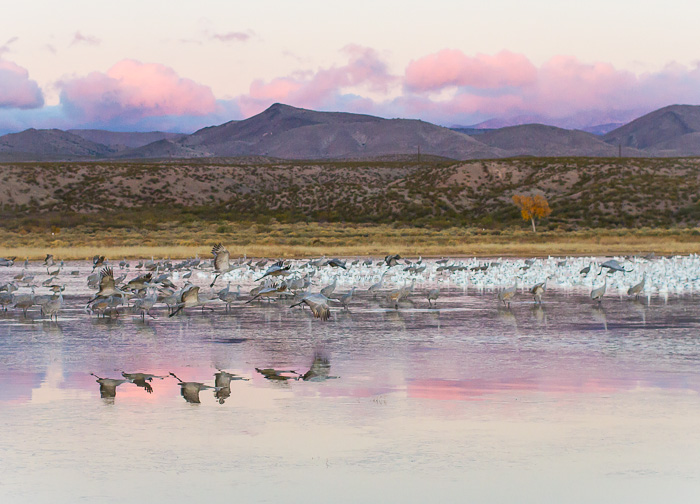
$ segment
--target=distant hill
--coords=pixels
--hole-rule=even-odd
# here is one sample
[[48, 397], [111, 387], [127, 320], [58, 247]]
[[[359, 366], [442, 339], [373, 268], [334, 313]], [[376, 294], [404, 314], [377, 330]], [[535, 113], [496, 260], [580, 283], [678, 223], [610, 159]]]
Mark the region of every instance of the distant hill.
[[[23, 222], [46, 223], [63, 218], [66, 226], [86, 222], [95, 225], [153, 228], [154, 222], [175, 221], [191, 223], [193, 218], [212, 221], [289, 222], [319, 221], [324, 222], [404, 223], [412, 225], [477, 225], [481, 227], [526, 224], [512, 201], [513, 194], [544, 194], [553, 211], [547, 222], [570, 230], [578, 227], [697, 226], [700, 221], [700, 207], [695, 200], [700, 192], [700, 158], [689, 159], [599, 158], [537, 158], [525, 157], [497, 160], [450, 161], [411, 156], [403, 161], [394, 158], [383, 161], [302, 161], [278, 160], [272, 163], [255, 158], [182, 160], [127, 163], [109, 160], [60, 163], [60, 169], [48, 169], [42, 164], [0, 163], [0, 227]], [[149, 236], [136, 233], [141, 244]], [[180, 230], [186, 234], [189, 224]], [[446, 234], [445, 241], [455, 238]], [[174, 238], [187, 240], [186, 235]]]
[[645, 115], [606, 134], [603, 138], [607, 143], [640, 149], [650, 156], [677, 156], [700, 155], [700, 144], [694, 134], [700, 132], [700, 106], [686, 105], [671, 105]]
[[69, 129], [68, 132], [90, 141], [105, 145], [117, 151], [137, 148], [164, 139], [175, 141], [187, 135], [179, 133], [172, 133], [156, 131], [152, 132], [115, 132], [106, 130], [94, 129]]
[[612, 123], [591, 127], [588, 132], [538, 124], [505, 125], [504, 121], [493, 120], [474, 126], [446, 128], [420, 120], [388, 119], [368, 115], [338, 112], [319, 112], [275, 103], [263, 112], [247, 119], [204, 128], [190, 135], [161, 132], [112, 132], [104, 130], [29, 130], [0, 137], [0, 161], [94, 160], [107, 158], [126, 159], [256, 157], [275, 159], [405, 159], [418, 154], [456, 160], [489, 159], [524, 156], [563, 157], [617, 157], [621, 144], [624, 157], [677, 157], [700, 156], [700, 106], [674, 105], [660, 109], [619, 127]]
[[289, 159], [318, 159], [372, 157], [400, 154], [422, 153], [455, 159], [502, 157], [505, 153], [488, 147], [466, 135], [421, 120], [387, 119], [367, 115], [332, 112], [320, 112], [297, 108], [281, 104], [274, 104], [262, 113], [245, 120], [202, 129], [178, 141], [182, 145], [215, 156], [236, 156], [261, 155]]
[[134, 149], [126, 150], [120, 152], [112, 157], [124, 159], [142, 159], [165, 158], [190, 158], [211, 157], [210, 153], [196, 149], [190, 148], [168, 139], [162, 139]]
[[[611, 157], [618, 156], [618, 147], [609, 144], [593, 134], [577, 130], [570, 130], [539, 124], [529, 124], [517, 126], [506, 127], [486, 132], [478, 136], [479, 141], [492, 147], [507, 151], [514, 156], [536, 156], [540, 157], [573, 156]], [[622, 154], [629, 156], [639, 156], [640, 152], [635, 149], [626, 148]]]
[[8, 134], [0, 137], [0, 160], [14, 161], [19, 160], [64, 160], [94, 158], [103, 158], [114, 153], [114, 150], [102, 144], [93, 142], [71, 133], [57, 129], [43, 130], [29, 129], [19, 133]]
[[581, 128], [581, 130], [596, 135], [601, 136], [606, 134], [613, 130], [618, 128], [624, 125], [624, 123], [607, 123], [603, 124], [597, 125]]

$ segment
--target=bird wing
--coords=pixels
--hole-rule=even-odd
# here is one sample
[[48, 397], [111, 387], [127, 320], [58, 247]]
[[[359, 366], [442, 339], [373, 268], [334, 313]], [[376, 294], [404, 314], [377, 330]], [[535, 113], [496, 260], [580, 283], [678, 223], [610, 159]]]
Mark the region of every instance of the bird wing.
[[192, 300], [197, 301], [198, 299], [199, 287], [197, 286], [191, 286], [191, 287], [182, 293], [182, 303], [187, 303], [191, 301]]
[[313, 314], [315, 318], [318, 318], [326, 322], [330, 317], [330, 310], [326, 300], [325, 296], [318, 296], [314, 295], [306, 298], [305, 302], [309, 307]]
[[229, 269], [230, 254], [228, 250], [220, 243], [212, 247], [212, 253], [215, 257], [214, 262], [214, 266], [216, 271], [225, 271]]
[[104, 290], [109, 287], [115, 287], [115, 282], [112, 268], [106, 267], [101, 270], [100, 277], [100, 290]]

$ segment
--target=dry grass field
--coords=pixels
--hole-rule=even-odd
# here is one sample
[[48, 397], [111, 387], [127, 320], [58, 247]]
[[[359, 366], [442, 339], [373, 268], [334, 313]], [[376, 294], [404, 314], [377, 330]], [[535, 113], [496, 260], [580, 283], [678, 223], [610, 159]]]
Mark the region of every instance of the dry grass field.
[[534, 234], [526, 226], [504, 230], [490, 230], [475, 228], [456, 228], [436, 229], [381, 225], [331, 224], [245, 224], [233, 222], [226, 224], [196, 222], [186, 225], [161, 223], [148, 230], [116, 228], [97, 231], [81, 226], [56, 232], [19, 232], [0, 229], [0, 256], [39, 259], [49, 252], [62, 259], [87, 259], [98, 253], [114, 259], [151, 257], [162, 258], [209, 257], [212, 245], [222, 241], [234, 256], [267, 257], [361, 256], [382, 256], [389, 253], [399, 253], [405, 256], [437, 257], [442, 256], [512, 256], [625, 255], [655, 253], [659, 255], [700, 253], [700, 231], [693, 229], [654, 230], [650, 229], [618, 230], [545, 231]]

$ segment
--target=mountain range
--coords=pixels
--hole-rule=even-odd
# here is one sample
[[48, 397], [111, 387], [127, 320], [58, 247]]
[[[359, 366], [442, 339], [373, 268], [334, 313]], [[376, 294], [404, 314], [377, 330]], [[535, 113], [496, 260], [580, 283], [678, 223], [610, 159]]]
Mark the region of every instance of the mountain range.
[[608, 131], [615, 124], [605, 125], [593, 130], [604, 135], [537, 124], [528, 124], [488, 129], [474, 128], [446, 128], [420, 120], [402, 119], [388, 119], [367, 115], [338, 112], [320, 112], [276, 103], [263, 112], [247, 119], [204, 128], [190, 134], [158, 132], [113, 132], [102, 130], [31, 130], [0, 136], [0, 161], [29, 161], [184, 158], [261, 156], [284, 159], [361, 159], [422, 154], [460, 160], [526, 156], [547, 157], [617, 157], [620, 153], [626, 157], [677, 157], [700, 156], [700, 106], [686, 105], [671, 105], [645, 115], [631, 122]]

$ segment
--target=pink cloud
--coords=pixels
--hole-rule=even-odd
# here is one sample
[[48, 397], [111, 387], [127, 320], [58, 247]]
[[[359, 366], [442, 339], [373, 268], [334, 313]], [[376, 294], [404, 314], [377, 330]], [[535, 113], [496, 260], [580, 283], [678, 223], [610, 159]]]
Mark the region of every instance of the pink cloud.
[[341, 51], [349, 58], [346, 65], [320, 69], [315, 72], [308, 71], [298, 72], [288, 76], [276, 78], [268, 82], [256, 80], [251, 84], [249, 94], [239, 97], [239, 104], [243, 113], [251, 115], [259, 112], [274, 102], [283, 102], [291, 105], [309, 108], [324, 108], [338, 103], [339, 98], [345, 89], [359, 87], [377, 93], [386, 93], [393, 83], [399, 82], [399, 78], [389, 73], [386, 65], [373, 49], [350, 44]]
[[115, 118], [127, 121], [139, 119], [145, 117], [176, 116], [180, 115], [199, 116], [210, 114], [216, 110], [216, 101], [210, 88], [188, 79], [179, 77], [173, 69], [163, 65], [137, 62], [133, 60], [124, 60], [111, 67], [106, 73], [94, 72], [84, 77], [69, 80], [61, 82], [61, 102], [69, 112], [89, 121], [108, 121]]
[[15, 108], [24, 109], [37, 108], [43, 106], [44, 101], [42, 93], [37, 83], [29, 78], [27, 70], [11, 62], [4, 60], [0, 60], [0, 108]]
[[88, 35], [83, 35], [80, 31], [76, 31], [70, 45], [82, 44], [94, 46], [98, 45], [102, 42], [100, 39], [94, 36]]
[[439, 52], [411, 62], [406, 69], [405, 84], [410, 90], [422, 92], [431, 91], [453, 86], [467, 86], [477, 88], [495, 88], [530, 85], [536, 81], [537, 71], [535, 67], [525, 56], [507, 51], [503, 51], [495, 55], [489, 55], [479, 54], [474, 57], [470, 57], [458, 50], [445, 49]]
[[[412, 62], [407, 67], [404, 80], [406, 93], [395, 102], [411, 114], [426, 113], [428, 118], [443, 123], [462, 123], [490, 117], [538, 116], [552, 119], [548, 122], [580, 127], [610, 120], [627, 120], [653, 109], [675, 103], [700, 103], [700, 65], [690, 68], [673, 64], [658, 72], [639, 75], [615, 68], [612, 64], [604, 62], [585, 63], [572, 56], [558, 55], [537, 68], [525, 56], [504, 51], [493, 56], [481, 55], [471, 57], [454, 50], [443, 50]], [[430, 99], [429, 93], [455, 88], [457, 91], [452, 98], [445, 100]]]

